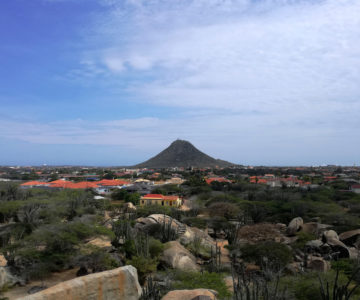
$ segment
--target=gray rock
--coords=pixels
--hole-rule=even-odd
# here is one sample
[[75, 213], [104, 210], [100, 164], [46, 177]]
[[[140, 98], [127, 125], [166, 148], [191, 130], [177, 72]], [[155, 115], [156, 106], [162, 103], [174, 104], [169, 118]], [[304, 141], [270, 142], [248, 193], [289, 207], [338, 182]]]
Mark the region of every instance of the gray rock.
[[307, 250], [320, 252], [321, 251], [321, 247], [325, 244], [320, 240], [310, 240], [312, 241], [308, 241], [305, 245], [305, 247]]
[[357, 230], [353, 230], [341, 233], [339, 236], [339, 239], [344, 243], [349, 246], [354, 246], [358, 248], [360, 248], [360, 229], [355, 229]]
[[337, 233], [333, 230], [326, 230], [328, 231], [324, 231], [322, 235], [322, 240], [325, 244], [326, 243], [330, 240], [339, 240], [339, 237]]
[[166, 249], [163, 254], [160, 258], [160, 261], [170, 268], [182, 270], [195, 271], [200, 271], [200, 266], [196, 264], [196, 258], [186, 249], [177, 241], [173, 241], [169, 242], [165, 245]]
[[19, 299], [17, 300], [55, 300], [74, 299], [81, 300], [96, 299], [111, 300], [115, 299], [122, 300], [137, 300], [140, 298], [142, 290], [138, 282], [137, 269], [129, 265], [127, 266], [108, 271], [93, 274], [81, 277], [64, 282], [58, 284], [45, 290], [39, 292]]
[[330, 270], [331, 266], [329, 262], [320, 257], [317, 257], [311, 256], [309, 259], [307, 264], [308, 268], [314, 271], [321, 272], [326, 272]]
[[302, 218], [301, 217], [297, 217], [293, 219], [292, 219], [287, 228], [287, 234], [289, 235], [293, 235], [297, 233], [301, 228], [304, 223]]
[[[195, 299], [200, 296], [205, 297], [209, 297], [206, 299], [215, 300], [216, 300], [217, 292], [213, 290], [205, 289], [196, 289], [192, 290], [177, 290], [171, 291], [164, 296], [161, 300], [191, 300]], [[201, 298], [199, 299], [203, 299], [205, 298]]]

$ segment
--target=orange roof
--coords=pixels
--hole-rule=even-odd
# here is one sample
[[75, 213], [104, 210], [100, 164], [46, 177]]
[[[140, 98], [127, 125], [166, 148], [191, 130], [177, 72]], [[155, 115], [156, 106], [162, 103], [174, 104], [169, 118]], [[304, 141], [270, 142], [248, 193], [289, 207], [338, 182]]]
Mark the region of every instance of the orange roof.
[[75, 184], [73, 182], [61, 180], [61, 182], [59, 182], [51, 183], [50, 187], [57, 188], [73, 188], [73, 187]]
[[116, 186], [129, 184], [129, 182], [122, 180], [116, 179], [112, 180], [104, 179], [102, 180], [101, 180], [97, 182], [96, 183], [103, 186]]
[[164, 196], [163, 199], [166, 200], [177, 200], [180, 198], [177, 196]]
[[142, 197], [143, 198], [153, 198], [162, 199], [166, 196], [164, 196], [161, 194], [148, 194]]
[[213, 181], [220, 182], [231, 182], [227, 179], [222, 177], [211, 177], [213, 178], [209, 178], [205, 180], [207, 184], [211, 184], [211, 182], [215, 182]]
[[31, 181], [21, 184], [21, 186], [29, 186], [42, 185], [46, 185], [50, 183], [46, 182], [34, 181]]
[[71, 188], [76, 189], [80, 189], [95, 188], [99, 186], [94, 182], [88, 182], [84, 181], [82, 182], [74, 183]]

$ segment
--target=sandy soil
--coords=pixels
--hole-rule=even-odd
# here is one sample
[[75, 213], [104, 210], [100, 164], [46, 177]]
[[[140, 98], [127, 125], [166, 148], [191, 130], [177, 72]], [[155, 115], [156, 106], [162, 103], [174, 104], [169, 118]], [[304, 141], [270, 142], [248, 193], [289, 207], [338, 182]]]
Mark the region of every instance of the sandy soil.
[[[43, 281], [44, 285], [48, 287], [50, 287], [62, 282], [75, 278], [78, 270], [78, 268], [68, 270], [51, 274], [47, 279]], [[3, 296], [8, 298], [10, 300], [14, 300], [28, 295], [27, 291], [32, 287], [35, 286], [40, 286], [42, 285], [42, 281], [34, 281], [24, 286], [17, 286], [13, 287], [10, 291], [5, 292]]]

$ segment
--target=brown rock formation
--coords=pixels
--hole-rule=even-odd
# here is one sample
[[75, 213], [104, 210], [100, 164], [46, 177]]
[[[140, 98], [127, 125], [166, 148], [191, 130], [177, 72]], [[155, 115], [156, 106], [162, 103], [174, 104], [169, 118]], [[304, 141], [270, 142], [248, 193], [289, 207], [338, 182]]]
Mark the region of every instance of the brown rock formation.
[[93, 274], [81, 277], [61, 283], [35, 294], [24, 297], [18, 300], [90, 300], [94, 299], [110, 300], [114, 299], [123, 300], [138, 300], [141, 294], [141, 288], [138, 282], [137, 270], [132, 266], [127, 266], [108, 271]]

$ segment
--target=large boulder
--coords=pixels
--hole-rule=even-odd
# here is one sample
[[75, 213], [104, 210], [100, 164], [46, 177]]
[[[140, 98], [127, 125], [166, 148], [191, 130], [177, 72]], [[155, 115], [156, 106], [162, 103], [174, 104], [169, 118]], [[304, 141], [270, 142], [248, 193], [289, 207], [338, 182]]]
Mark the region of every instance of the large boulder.
[[212, 290], [206, 289], [196, 289], [192, 290], [176, 290], [168, 292], [161, 300], [184, 300], [203, 299], [216, 300], [217, 298], [216, 299], [217, 292]]
[[328, 231], [324, 231], [322, 235], [322, 239], [324, 243], [326, 243], [330, 240], [339, 240], [339, 237], [337, 233], [333, 230], [326, 230]]
[[304, 223], [302, 218], [301, 217], [297, 217], [293, 219], [292, 219], [287, 228], [287, 234], [290, 235], [294, 235], [299, 231], [301, 230], [302, 226]]
[[152, 214], [147, 217], [143, 218], [138, 218], [136, 221], [135, 228], [142, 231], [146, 231], [148, 227], [154, 224], [162, 224], [167, 223], [165, 224], [170, 224], [172, 229], [182, 235], [185, 230], [185, 225], [174, 218], [171, 217], [163, 214]]
[[166, 248], [161, 257], [160, 256], [160, 261], [168, 267], [175, 269], [190, 271], [200, 271], [200, 266], [196, 264], [196, 258], [186, 249], [177, 241], [173, 241], [169, 242], [165, 245]]
[[114, 299], [123, 300], [137, 300], [140, 298], [142, 290], [138, 282], [137, 270], [132, 266], [127, 266], [108, 271], [93, 274], [66, 281], [42, 291], [19, 299], [22, 300], [56, 300], [73, 299], [80, 300], [97, 299], [110, 300]]
[[320, 240], [312, 240], [305, 243], [305, 249], [309, 252], [321, 252], [321, 247], [325, 244]]
[[204, 231], [195, 227], [192, 227], [186, 226], [185, 232], [180, 236], [179, 240], [181, 244], [186, 245], [187, 245], [193, 242], [196, 238], [200, 238], [201, 240], [202, 245], [206, 248], [210, 248], [215, 246], [215, 241]]
[[331, 267], [330, 262], [325, 260], [321, 257], [318, 257], [310, 256], [308, 261], [307, 264], [308, 268], [314, 271], [321, 272], [325, 272], [329, 271]]
[[344, 243], [349, 246], [354, 246], [359, 249], [360, 247], [360, 229], [355, 229], [357, 230], [353, 230], [341, 233], [339, 236], [339, 239]]
[[349, 248], [343, 243], [341, 241], [334, 238], [332, 239], [328, 238], [327, 243], [331, 248], [332, 252], [332, 256], [336, 258], [350, 258], [351, 256], [351, 254]]

